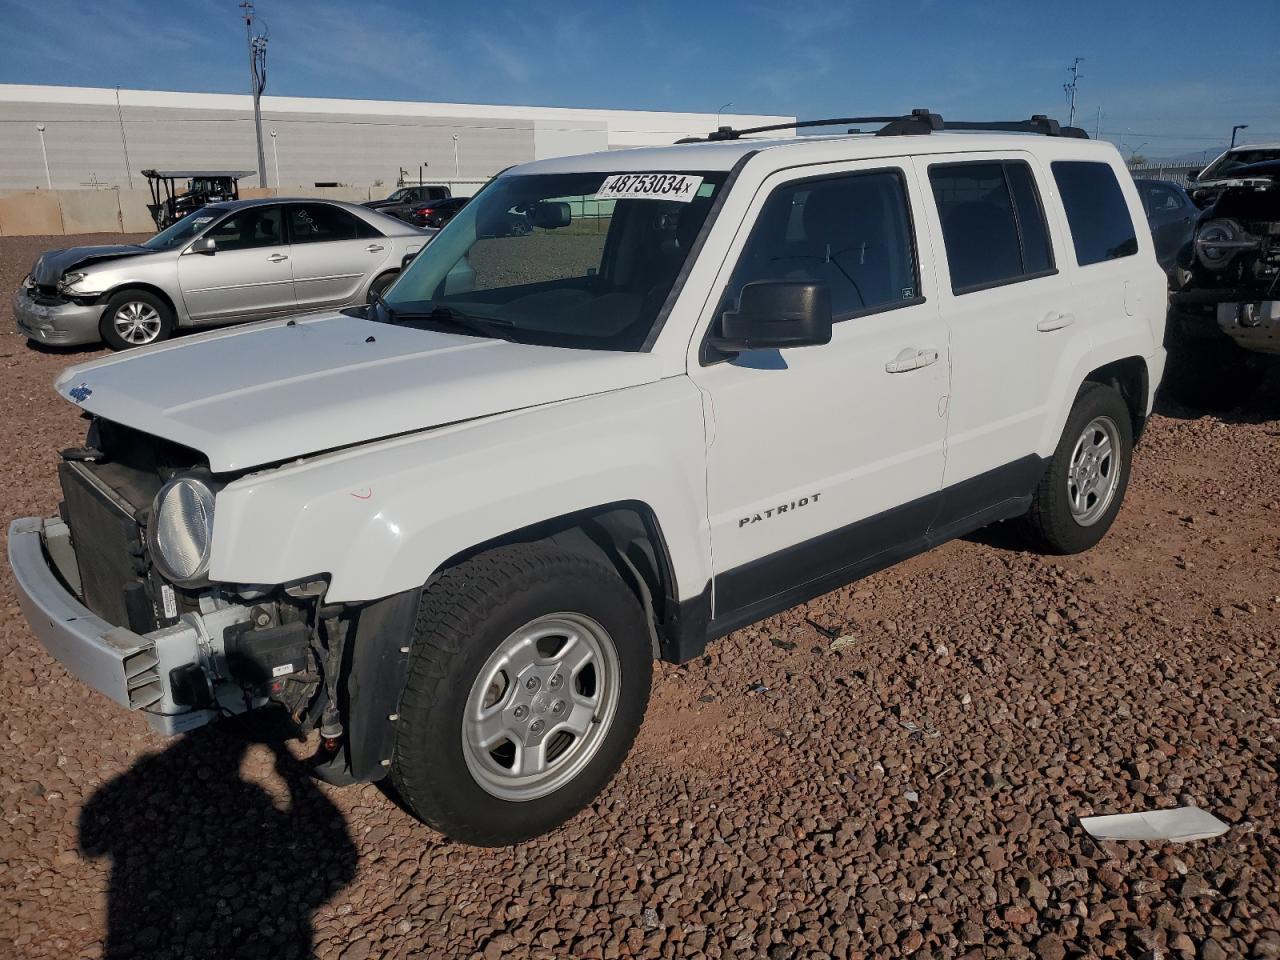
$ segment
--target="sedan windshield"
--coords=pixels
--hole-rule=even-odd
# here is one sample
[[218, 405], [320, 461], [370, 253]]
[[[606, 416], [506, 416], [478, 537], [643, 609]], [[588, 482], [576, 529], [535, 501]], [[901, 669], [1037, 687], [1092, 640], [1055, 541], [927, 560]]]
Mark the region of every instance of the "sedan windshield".
[[184, 245], [202, 233], [226, 212], [225, 208], [204, 207], [177, 221], [158, 234], [143, 242], [141, 246], [154, 251], [171, 250]]
[[581, 173], [501, 176], [464, 206], [412, 263], [385, 296], [383, 312], [394, 322], [444, 328], [462, 333], [558, 346], [625, 351], [642, 350], [726, 177], [725, 173], [632, 174]]

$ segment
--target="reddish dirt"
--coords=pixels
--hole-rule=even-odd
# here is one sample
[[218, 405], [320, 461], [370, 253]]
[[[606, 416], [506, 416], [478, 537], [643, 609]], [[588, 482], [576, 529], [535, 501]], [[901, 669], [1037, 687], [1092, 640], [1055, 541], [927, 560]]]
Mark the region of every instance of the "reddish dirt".
[[[1026, 552], [1002, 529], [961, 541], [729, 636], [692, 664], [658, 668], [649, 716], [632, 756], [602, 796], [563, 830], [510, 849], [482, 850], [451, 843], [410, 819], [376, 786], [316, 787], [289, 755], [212, 730], [168, 740], [75, 682], [43, 652], [19, 614], [7, 568], [0, 577], [0, 957], [194, 956], [481, 957], [1195, 957], [1280, 957], [1280, 825], [1277, 821], [1280, 652], [1280, 385], [1272, 382], [1247, 410], [1216, 418], [1163, 404], [1139, 450], [1126, 505], [1106, 541], [1086, 555], [1052, 559]], [[53, 512], [57, 450], [81, 441], [84, 423], [49, 387], [58, 368], [97, 352], [43, 353], [8, 331], [1, 336], [0, 517]], [[1231, 825], [1223, 837], [1186, 844], [1091, 842], [1077, 817], [1197, 803]], [[0, 239], [0, 287], [8, 297], [36, 253], [62, 238]]]

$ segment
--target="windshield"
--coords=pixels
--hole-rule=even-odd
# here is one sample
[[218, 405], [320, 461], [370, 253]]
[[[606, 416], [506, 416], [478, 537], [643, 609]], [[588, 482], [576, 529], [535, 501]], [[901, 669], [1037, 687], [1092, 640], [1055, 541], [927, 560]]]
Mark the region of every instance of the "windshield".
[[405, 200], [413, 199], [413, 191], [407, 188], [402, 188], [396, 190], [385, 199], [390, 201]]
[[393, 321], [412, 325], [437, 323], [457, 332], [559, 346], [626, 351], [641, 350], [727, 175], [718, 173], [630, 174], [576, 173], [501, 177], [463, 206], [406, 270], [384, 297]]
[[194, 239], [208, 228], [225, 212], [225, 208], [204, 207], [179, 220], [158, 234], [143, 242], [141, 246], [151, 250], [160, 251], [175, 249]]
[[1215, 161], [1201, 172], [1197, 179], [1201, 181], [1223, 178], [1231, 176], [1232, 172], [1244, 166], [1265, 161], [1280, 160], [1280, 148], [1260, 148], [1233, 151], [1226, 154]]

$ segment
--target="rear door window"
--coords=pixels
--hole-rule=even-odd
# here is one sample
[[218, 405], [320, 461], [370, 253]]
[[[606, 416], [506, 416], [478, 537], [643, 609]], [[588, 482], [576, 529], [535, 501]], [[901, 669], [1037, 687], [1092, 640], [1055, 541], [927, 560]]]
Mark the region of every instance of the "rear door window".
[[376, 230], [354, 215], [331, 205], [321, 204], [292, 204], [289, 209], [291, 240], [294, 244], [364, 239], [381, 236]]
[[954, 294], [962, 294], [1054, 273], [1054, 258], [1039, 194], [1029, 166], [1023, 161], [997, 160], [931, 165], [928, 172], [942, 228]]
[[1112, 167], [1107, 163], [1080, 161], [1054, 161], [1051, 166], [1066, 212], [1078, 264], [1084, 266], [1134, 255], [1138, 250], [1137, 234], [1126, 201]]

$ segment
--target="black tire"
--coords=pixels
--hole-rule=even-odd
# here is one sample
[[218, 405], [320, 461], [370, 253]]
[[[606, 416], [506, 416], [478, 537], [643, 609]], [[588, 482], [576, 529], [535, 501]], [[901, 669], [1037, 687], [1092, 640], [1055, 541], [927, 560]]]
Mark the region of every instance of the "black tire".
[[[1049, 553], [1074, 554], [1090, 549], [1099, 542], [1109, 529], [1120, 509], [1130, 476], [1133, 445], [1132, 414], [1119, 392], [1111, 386], [1091, 382], [1084, 384], [1078, 394], [1053, 457], [1038, 485], [1025, 524], [1034, 543]], [[1072, 511], [1069, 493], [1069, 480], [1073, 455], [1087, 427], [1098, 418], [1104, 418], [1114, 426], [1119, 448], [1111, 457], [1111, 470], [1118, 470], [1109, 505], [1087, 525], [1080, 522]]]
[[[634, 742], [648, 702], [653, 660], [649, 632], [639, 601], [610, 565], [559, 548], [537, 544], [497, 548], [446, 570], [427, 584], [421, 599], [412, 643], [407, 680], [401, 703], [391, 772], [393, 787], [410, 811], [425, 823], [457, 840], [486, 847], [516, 843], [558, 827], [592, 801], [613, 777]], [[561, 612], [587, 616], [603, 627], [613, 640], [620, 675], [612, 721], [589, 760], [573, 778], [545, 796], [522, 800], [503, 799], [481, 785], [469, 768], [463, 745], [463, 724], [467, 701], [484, 665], [509, 636], [538, 618]]]
[[381, 296], [395, 281], [398, 277], [398, 271], [391, 271], [380, 275], [373, 280], [370, 286], [367, 298], [367, 302], [372, 303], [375, 296]]
[[1227, 338], [1193, 338], [1179, 333], [1170, 336], [1162, 387], [1173, 399], [1186, 406], [1209, 411], [1223, 411], [1233, 409], [1248, 401], [1256, 392], [1267, 372], [1266, 358], [1246, 350]]
[[[174, 329], [175, 319], [173, 311], [165, 301], [156, 295], [145, 290], [127, 289], [114, 294], [109, 300], [100, 319], [99, 328], [102, 339], [112, 349], [118, 351], [160, 342], [168, 338]], [[131, 305], [138, 305], [140, 309], [151, 308], [157, 321], [154, 334], [145, 339], [130, 340], [117, 330], [117, 315], [122, 309], [126, 309]]]

